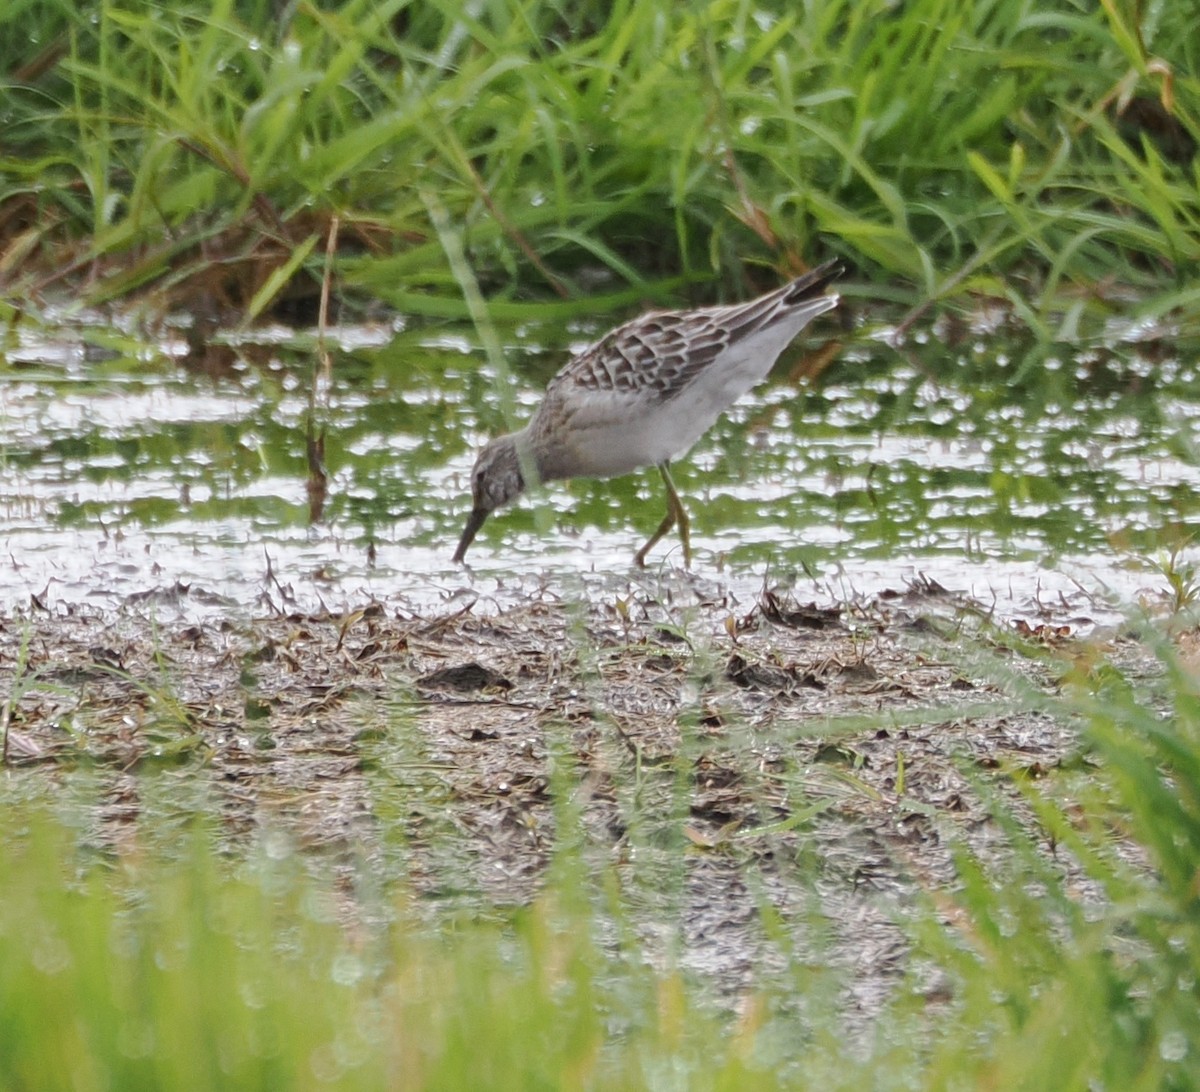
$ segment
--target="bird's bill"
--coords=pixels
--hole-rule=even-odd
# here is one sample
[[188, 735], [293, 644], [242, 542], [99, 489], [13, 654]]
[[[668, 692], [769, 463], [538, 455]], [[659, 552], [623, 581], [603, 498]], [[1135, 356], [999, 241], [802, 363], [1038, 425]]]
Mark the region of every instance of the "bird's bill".
[[490, 510], [482, 508], [474, 508], [471, 512], [457, 548], [452, 559], [453, 563], [459, 563], [463, 561], [466, 552], [480, 528], [488, 517]]

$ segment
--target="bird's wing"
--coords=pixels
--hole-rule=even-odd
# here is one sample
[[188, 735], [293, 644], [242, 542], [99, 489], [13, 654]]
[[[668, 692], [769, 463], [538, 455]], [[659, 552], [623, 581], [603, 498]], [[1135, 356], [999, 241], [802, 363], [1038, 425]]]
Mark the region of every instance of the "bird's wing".
[[756, 299], [730, 306], [706, 308], [687, 312], [652, 312], [624, 324], [572, 359], [552, 381], [548, 390], [563, 396], [571, 386], [585, 391], [644, 397], [649, 394], [664, 402], [675, 397], [728, 348], [823, 294], [824, 287], [840, 273], [840, 264], [829, 262], [798, 279]]
[[721, 326], [702, 320], [702, 312], [686, 313], [653, 313], [640, 317], [610, 333], [574, 358], [553, 381], [551, 386], [567, 386], [597, 393], [603, 392], [632, 397], [651, 395], [660, 400], [666, 400], [685, 387], [698, 372], [713, 362], [729, 344], [728, 332]]

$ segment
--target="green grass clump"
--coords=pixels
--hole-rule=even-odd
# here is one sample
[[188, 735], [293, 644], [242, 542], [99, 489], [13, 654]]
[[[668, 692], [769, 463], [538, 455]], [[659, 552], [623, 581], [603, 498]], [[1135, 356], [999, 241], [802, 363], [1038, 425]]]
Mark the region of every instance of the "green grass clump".
[[[672, 977], [654, 983], [649, 973], [627, 977], [625, 986], [656, 991], [626, 993], [620, 1019], [628, 1037], [619, 1054], [601, 1056], [611, 1026], [599, 1002], [604, 992], [589, 931], [569, 930], [547, 901], [517, 915], [509, 928], [452, 922], [440, 936], [402, 927], [343, 928], [334, 891], [266, 858], [230, 874], [202, 838], [182, 865], [141, 858], [62, 872], [72, 853], [60, 831], [42, 820], [32, 836], [0, 853], [0, 1001], [7, 1015], [0, 1030], [0, 1087], [74, 1090], [160, 1088], [562, 1088], [641, 1080], [642, 1065], [660, 1065], [696, 1078], [692, 1087], [726, 1087], [743, 1068], [735, 1056], [705, 1041], [712, 1020], [693, 1012]], [[716, 1070], [695, 1072], [699, 1057]]]
[[1105, 312], [1112, 279], [1142, 290], [1152, 311], [1195, 307], [1200, 225], [1193, 156], [1200, 128], [1196, 14], [1190, 5], [922, 1], [901, 5], [835, 0], [803, 5], [724, 0], [665, 8], [654, 0], [599, 5], [503, 0], [348, 0], [334, 5], [246, 3], [152, 5], [109, 0], [93, 6], [19, 3], [7, 16], [0, 70], [7, 73], [0, 166], [0, 274], [12, 299], [71, 280], [93, 301], [153, 290], [161, 301], [235, 309], [251, 318], [290, 299], [314, 297], [326, 244], [334, 245], [339, 286], [346, 297], [380, 296], [412, 311], [464, 315], [464, 304], [428, 212], [431, 193], [464, 233], [469, 261], [498, 301], [590, 297], [589, 310], [622, 306], [717, 271], [739, 292], [747, 263], [793, 268], [832, 247], [894, 284], [898, 299], [948, 299], [966, 293], [1008, 296], [1045, 333], [1078, 331], [1082, 319]]
[[929, 1073], [930, 1087], [956, 1087], [964, 1071], [989, 1088], [1192, 1089], [1200, 1076], [1200, 705], [1197, 676], [1164, 644], [1161, 649], [1166, 678], [1153, 689], [1133, 683], [1109, 665], [1079, 667], [1067, 677], [1071, 695], [1061, 712], [1086, 719], [1084, 762], [1043, 783], [1019, 782], [1035, 824], [1019, 823], [1001, 797], [992, 795], [993, 815], [1002, 823], [1013, 858], [1001, 873], [964, 853], [958, 856], [960, 887], [953, 899], [935, 898], [942, 920], [923, 917], [916, 924], [923, 944], [957, 984], [957, 1016], [976, 1036], [947, 1036]]

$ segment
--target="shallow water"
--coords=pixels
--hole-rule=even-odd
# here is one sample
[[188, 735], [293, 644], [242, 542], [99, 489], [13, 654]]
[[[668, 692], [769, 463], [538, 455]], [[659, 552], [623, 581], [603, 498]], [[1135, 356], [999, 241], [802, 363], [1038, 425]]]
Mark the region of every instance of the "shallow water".
[[[611, 482], [557, 484], [489, 519], [469, 555], [470, 573], [449, 563], [468, 505], [466, 486], [477, 445], [505, 427], [496, 381], [470, 329], [385, 323], [337, 330], [329, 376], [314, 389], [314, 339], [284, 329], [213, 341], [196, 354], [178, 329], [149, 334], [94, 319], [54, 331], [16, 328], [0, 349], [0, 453], [6, 486], [0, 499], [0, 608], [35, 604], [57, 610], [135, 600], [181, 612], [331, 607], [396, 596], [427, 609], [468, 592], [503, 601], [550, 579], [597, 591], [629, 576], [631, 556], [663, 514], [661, 485], [654, 470]], [[975, 596], [1007, 616], [1040, 614], [1080, 626], [1115, 617], [1112, 607], [1166, 587], [1154, 564], [1196, 532], [1200, 482], [1195, 456], [1200, 387], [1190, 355], [1157, 332], [1138, 331], [1108, 345], [1041, 353], [1021, 337], [982, 324], [929, 330], [896, 347], [879, 334], [851, 339], [814, 386], [788, 380], [804, 349], [786, 354], [772, 381], [734, 408], [674, 471], [692, 517], [696, 580], [748, 600], [766, 581], [794, 583], [801, 596], [867, 596], [924, 577]], [[543, 329], [508, 333], [519, 424], [567, 353], [600, 332]], [[328, 483], [315, 519], [306, 442], [323, 430]], [[669, 536], [651, 558], [662, 566], [679, 565], [678, 540]]]

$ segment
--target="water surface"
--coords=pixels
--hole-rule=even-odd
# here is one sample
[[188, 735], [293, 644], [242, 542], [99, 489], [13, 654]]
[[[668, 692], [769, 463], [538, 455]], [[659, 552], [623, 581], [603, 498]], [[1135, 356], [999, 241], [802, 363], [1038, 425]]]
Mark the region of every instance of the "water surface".
[[[602, 591], [629, 576], [631, 556], [663, 515], [662, 487], [654, 470], [614, 481], [554, 484], [490, 519], [469, 553], [470, 573], [449, 563], [468, 507], [467, 482], [477, 445], [507, 427], [498, 383], [470, 328], [382, 323], [337, 330], [328, 374], [318, 381], [314, 338], [288, 330], [206, 340], [197, 353], [179, 330], [147, 332], [94, 319], [52, 331], [18, 327], [0, 350], [0, 449], [5, 485], [0, 505], [0, 606], [62, 609], [135, 600], [186, 611], [337, 606], [395, 595], [427, 608], [468, 593], [499, 599], [549, 579]], [[1158, 332], [1126, 331], [1104, 346], [1039, 348], [1020, 333], [987, 323], [937, 325], [896, 345], [880, 333], [848, 337], [833, 324], [810, 330], [809, 350], [824, 337], [842, 337], [843, 349], [814, 383], [791, 378], [806, 365], [804, 340], [784, 356], [771, 381], [739, 404], [678, 465], [674, 476], [692, 515], [696, 578], [748, 599], [767, 581], [793, 582], [802, 596], [866, 596], [922, 577], [971, 594], [1007, 613], [1096, 618], [1108, 596], [1127, 602], [1166, 586], [1155, 567], [1196, 532], [1200, 481], [1194, 457], [1200, 390], [1191, 356]], [[567, 354], [604, 330], [504, 330], [519, 425]], [[667, 538], [651, 559], [670, 570], [681, 563], [677, 539]], [[313, 492], [315, 441], [323, 434], [324, 498]]]

